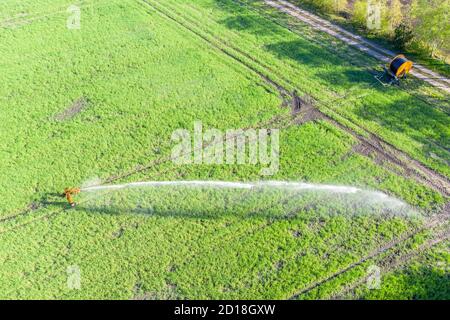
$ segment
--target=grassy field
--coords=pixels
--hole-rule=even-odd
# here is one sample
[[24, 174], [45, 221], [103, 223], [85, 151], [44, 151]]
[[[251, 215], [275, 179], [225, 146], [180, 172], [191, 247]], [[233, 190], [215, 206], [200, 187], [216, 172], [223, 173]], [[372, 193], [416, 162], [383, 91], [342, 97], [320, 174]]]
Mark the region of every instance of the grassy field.
[[375, 290], [359, 289], [356, 294], [366, 299], [448, 299], [450, 292], [450, 287], [448, 286], [450, 257], [449, 254], [449, 241], [438, 245], [416, 258], [403, 270], [390, 273], [384, 280], [380, 290]]
[[[442, 241], [436, 254], [421, 253], [404, 271], [389, 272], [380, 290], [368, 292], [358, 285], [369, 266], [409, 254], [435, 238], [434, 228], [406, 237], [428, 223], [429, 217], [440, 211], [449, 198], [402, 167], [385, 161], [373, 153], [358, 152], [364, 138], [373, 134], [395, 147], [402, 156], [419, 161], [446, 179], [450, 178], [448, 96], [412, 78], [401, 89], [379, 87], [368, 70], [380, 63], [255, 2], [201, 0], [189, 1], [85, 1], [78, 3], [81, 9], [81, 29], [66, 29], [68, 1], [7, 1], [1, 2], [0, 87], [0, 240], [0, 298], [107, 298], [136, 299], [199, 298], [308, 299], [347, 295], [366, 298], [449, 298], [448, 288], [441, 289], [435, 279], [449, 275], [442, 268], [424, 281], [416, 280], [414, 292], [401, 289], [425, 266], [420, 259], [448, 264], [448, 242]], [[402, 200], [422, 214], [415, 218], [375, 215], [368, 209], [358, 215], [341, 197], [311, 198], [288, 192], [269, 192], [259, 196], [243, 191], [139, 189], [135, 192], [124, 190], [88, 198], [80, 194], [80, 205], [70, 210], [60, 194], [66, 186], [79, 186], [96, 179], [112, 183], [154, 180], [202, 180], [259, 181], [261, 165], [176, 165], [170, 160], [172, 132], [180, 128], [192, 130], [195, 120], [201, 120], [205, 128], [271, 128], [280, 128], [280, 170], [269, 179], [345, 185], [380, 191]], [[310, 100], [322, 116], [316, 120], [300, 124], [292, 117], [287, 94], [294, 90]], [[67, 286], [68, 268], [75, 265], [81, 271], [81, 288], [75, 291]], [[404, 237], [393, 250], [379, 250], [389, 243]], [[352, 283], [356, 287], [349, 293], [344, 289]]]

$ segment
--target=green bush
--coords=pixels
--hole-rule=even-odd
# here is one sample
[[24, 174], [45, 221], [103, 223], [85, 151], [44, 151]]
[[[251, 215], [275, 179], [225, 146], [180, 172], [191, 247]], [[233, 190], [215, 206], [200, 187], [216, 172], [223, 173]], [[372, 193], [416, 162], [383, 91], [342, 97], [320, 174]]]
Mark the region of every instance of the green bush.
[[395, 28], [393, 40], [398, 47], [404, 49], [413, 41], [414, 37], [412, 26], [408, 23], [407, 22], [403, 22]]

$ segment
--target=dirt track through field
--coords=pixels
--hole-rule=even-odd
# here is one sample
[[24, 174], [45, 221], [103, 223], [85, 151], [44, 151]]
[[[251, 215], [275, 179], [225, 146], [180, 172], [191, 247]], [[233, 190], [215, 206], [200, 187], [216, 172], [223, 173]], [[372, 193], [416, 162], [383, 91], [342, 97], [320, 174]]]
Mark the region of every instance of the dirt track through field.
[[[399, 245], [412, 238], [421, 232], [441, 226], [449, 221], [450, 221], [450, 203], [447, 203], [442, 213], [429, 218], [427, 222], [418, 228], [399, 237], [374, 250], [366, 256], [321, 280], [317, 281], [309, 286], [300, 290], [292, 295], [289, 299], [296, 299], [300, 296], [306, 294], [311, 291], [349, 271], [357, 267], [370, 260], [375, 258]], [[418, 249], [422, 248], [422, 252], [426, 246], [434, 245], [445, 240], [450, 236], [447, 228], [443, 233], [438, 235]], [[395, 263], [391, 263], [387, 262], [385, 268], [391, 268], [388, 270], [392, 270], [396, 267]], [[415, 253], [417, 250], [413, 250]]]
[[[334, 125], [352, 134], [352, 135], [356, 134], [346, 127], [332, 119], [318, 110], [312, 105], [311, 106], [310, 112], [314, 115], [310, 118], [305, 118], [305, 121], [322, 119], [328, 122], [330, 122]], [[373, 145], [377, 145], [379, 142], [381, 150], [377, 151], [380, 155], [381, 158], [385, 152], [389, 155], [392, 150], [389, 151], [384, 151], [383, 146], [385, 142], [380, 139], [374, 135], [372, 139], [372, 136], [369, 140], [370, 143], [366, 143], [370, 148], [374, 148]], [[283, 87], [270, 79], [270, 78], [264, 75], [265, 74], [257, 73], [267, 82], [276, 87], [279, 91], [285, 93], [289, 92]], [[395, 157], [393, 158], [385, 157], [388, 161], [395, 162]], [[256, 229], [258, 230], [267, 226], [264, 225]], [[422, 166], [418, 161], [415, 165]], [[358, 141], [360, 138], [358, 135]], [[402, 166], [402, 163], [398, 164]], [[138, 171], [143, 171], [142, 169]], [[253, 70], [251, 71], [258, 72]], [[134, 174], [135, 172], [130, 173]], [[447, 190], [448, 193], [448, 189], [443, 189]], [[410, 159], [414, 161], [416, 160]], [[428, 170], [430, 169], [424, 168]], [[431, 172], [434, 173], [434, 171]]]
[[[281, 0], [265, 0], [266, 4], [297, 19], [302, 22], [307, 24], [338, 39], [383, 62], [388, 63], [396, 54], [377, 45], [332, 23], [294, 5], [287, 1]], [[439, 88], [448, 93], [450, 93], [450, 79], [447, 78], [418, 64], [415, 64], [411, 74], [417, 78], [422, 80], [437, 88]]]
[[[418, 161], [410, 157], [403, 152], [374, 134], [367, 132], [370, 137], [364, 137], [333, 119], [327, 115], [316, 109], [312, 112], [314, 113], [313, 118], [318, 119], [323, 119], [351, 135], [359, 141], [360, 150], [355, 150], [364, 156], [372, 155], [376, 156], [375, 161], [386, 169], [400, 175], [415, 179], [417, 181], [429, 187], [447, 197], [450, 197], [450, 180], [431, 169], [425, 166]], [[386, 166], [386, 163], [391, 163], [399, 167], [403, 172], [398, 171]]]
[[[416, 180], [430, 187], [448, 197], [450, 190], [450, 184], [447, 178], [428, 168], [416, 160], [411, 158], [385, 141], [374, 135], [369, 132], [370, 139], [361, 136], [317, 109], [314, 105], [312, 100], [307, 102], [303, 101], [301, 113], [298, 105], [292, 107], [298, 109], [293, 111], [293, 117], [292, 121], [301, 124], [308, 121], [320, 120], [324, 120], [349, 133], [359, 140], [362, 154], [369, 153], [373, 153], [377, 155], [376, 161], [380, 164], [387, 161], [395, 164], [404, 169], [405, 173]], [[249, 54], [237, 49], [237, 53], [244, 55], [253, 62], [259, 65], [267, 72], [263, 73], [237, 57], [225, 48], [234, 49], [228, 44], [223, 42], [218, 38], [214, 38], [220, 43], [213, 43], [207, 38], [166, 13], [155, 7], [148, 1], [142, 1], [166, 17], [192, 32], [229, 57], [235, 60], [257, 74], [268, 84], [277, 90], [283, 99], [290, 97], [295, 105], [296, 94], [290, 94], [289, 90], [282, 85], [271, 79], [267, 74], [272, 74], [273, 71]], [[118, 175], [114, 175], [104, 181], [106, 183], [110, 183], [117, 180], [123, 179], [129, 176], [146, 170], [171, 159], [162, 158], [143, 166], [138, 166], [130, 171]], [[13, 219], [36, 210], [27, 208], [27, 209], [17, 214], [11, 215], [0, 221]], [[269, 120], [267, 124], [272, 124], [284, 119], [277, 116]], [[282, 79], [286, 82], [291, 85], [288, 80]], [[360, 129], [366, 130], [360, 126]], [[297, 100], [297, 104], [301, 103]]]
[[[410, 252], [406, 253], [402, 255], [397, 255], [395, 252], [383, 260], [381, 262], [379, 266], [382, 274], [386, 274], [394, 271], [402, 267], [406, 264], [436, 245], [441, 243], [450, 239], [450, 229], [448, 226], [442, 231], [439, 232], [430, 239], [428, 240], [418, 248]], [[369, 276], [367, 276], [360, 279], [351, 285], [346, 287], [338, 293], [331, 296], [330, 299], [343, 299], [353, 292], [362, 285], [368, 280]]]
[[[386, 160], [399, 166], [413, 178], [418, 181], [425, 184], [444, 195], [449, 195], [449, 183], [447, 178], [432, 170], [427, 168], [419, 162], [404, 153], [375, 135], [369, 132], [364, 128], [359, 128], [369, 133], [369, 139], [361, 136], [349, 128], [338, 122], [311, 105], [314, 101], [308, 102], [310, 107], [306, 113], [299, 110], [298, 105], [302, 101], [296, 101], [297, 96], [293, 93], [292, 98], [293, 114], [308, 121], [321, 119], [331, 123], [354, 136], [367, 148], [375, 152], [379, 158]], [[369, 260], [378, 256], [397, 246], [422, 231], [434, 228], [438, 224], [442, 223], [442, 219], [448, 219], [449, 216], [440, 214], [432, 219], [418, 230], [414, 230], [390, 242], [375, 250], [367, 256], [321, 281], [315, 283], [311, 286], [293, 295], [292, 298], [310, 291]], [[153, 4], [148, 0], [142, 0], [159, 13], [199, 36], [215, 47], [220, 46], [225, 48], [217, 48], [223, 52], [229, 49], [234, 49], [231, 45], [223, 41], [217, 37], [213, 37], [216, 43], [212, 43], [208, 38], [202, 35], [184, 22], [179, 20], [175, 17], [176, 13], [169, 13]], [[270, 78], [271, 72], [250, 55], [245, 53], [248, 58], [253, 62], [261, 65], [266, 72], [257, 71], [256, 73], [279, 91], [285, 94], [290, 91], [283, 86]], [[226, 51], [226, 55], [242, 64], [247, 64], [243, 60]], [[422, 169], [428, 171], [432, 176], [431, 178], [419, 173]], [[448, 204], [444, 209], [444, 213], [448, 213]], [[254, 67], [246, 65], [250, 70], [255, 71]], [[290, 81], [282, 78], [284, 82], [290, 84]], [[237, 53], [242, 50], [236, 49]]]
[[[450, 196], [450, 182], [448, 178], [429, 168], [389, 143], [350, 120], [346, 119], [356, 126], [360, 129], [366, 132], [369, 138], [364, 137], [329, 116], [313, 106], [308, 112], [301, 115], [303, 122], [313, 119], [316, 120], [322, 119], [330, 123], [353, 136], [371, 152], [377, 155], [377, 158], [380, 164], [389, 162], [401, 168], [402, 174], [414, 179], [420, 183], [429, 187], [445, 196]], [[234, 46], [208, 31], [202, 30], [202, 32], [195, 29], [201, 27], [185, 17], [181, 19], [176, 12], [172, 11], [168, 7], [160, 8], [160, 4], [156, 5], [153, 1], [143, 0], [143, 2], [167, 18], [193, 33], [220, 51], [258, 75], [268, 84], [278, 91], [283, 98], [288, 94], [293, 101], [296, 97], [290, 93], [290, 89], [286, 88], [287, 85], [295, 89], [295, 85], [290, 80], [283, 77], [260, 61], [241, 49]], [[272, 78], [276, 75], [285, 85], [280, 83]], [[257, 65], [261, 68], [256, 68], [246, 61], [247, 59], [253, 64]], [[309, 101], [309, 105], [321, 102]], [[389, 166], [384, 165], [385, 169], [392, 170]]]
[[[416, 161], [378, 137], [370, 133], [371, 139], [365, 138], [330, 117], [313, 106], [314, 100], [306, 102], [303, 99], [302, 111], [295, 110], [292, 121], [296, 121], [299, 124], [312, 120], [324, 120], [347, 132], [359, 140], [366, 150], [377, 155], [377, 159], [381, 165], [387, 161], [395, 164], [402, 168], [407, 175], [439, 192], [447, 197], [450, 192], [450, 182], [444, 177]], [[202, 34], [194, 30], [187, 25], [164, 12], [154, 6], [148, 1], [142, 1], [152, 7], [161, 14], [195, 34], [229, 57], [248, 68], [253, 72], [260, 76], [264, 81], [279, 92], [284, 101], [288, 97], [294, 100], [298, 98], [295, 93], [291, 95], [289, 90], [269, 77], [275, 72], [264, 64], [247, 53], [235, 48], [215, 37], [213, 42]], [[160, 159], [143, 166], [138, 166], [130, 171], [109, 177], [104, 183], [110, 183], [117, 180], [123, 179], [170, 160], [171, 159]], [[23, 212], [9, 216], [2, 220], [10, 220], [31, 213], [36, 210], [27, 208]], [[241, 55], [262, 67], [264, 73], [254, 68], [237, 55]], [[273, 124], [273, 122], [284, 121], [277, 116], [269, 120], [268, 124]], [[290, 81], [281, 77], [288, 84], [293, 86]], [[237, 53], [232, 52], [233, 48]], [[399, 160], [400, 156], [404, 160]]]

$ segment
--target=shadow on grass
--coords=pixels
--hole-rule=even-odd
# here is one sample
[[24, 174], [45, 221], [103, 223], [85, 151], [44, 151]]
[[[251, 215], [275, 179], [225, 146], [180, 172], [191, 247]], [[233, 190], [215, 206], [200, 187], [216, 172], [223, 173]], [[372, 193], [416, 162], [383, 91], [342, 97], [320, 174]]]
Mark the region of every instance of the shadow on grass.
[[[366, 96], [351, 101], [347, 107], [351, 107], [352, 111], [362, 122], [369, 121], [379, 124], [386, 130], [403, 134], [417, 141], [422, 147], [421, 153], [426, 157], [433, 158], [442, 165], [450, 163], [450, 134], [448, 129], [450, 125], [450, 104], [447, 96], [442, 93], [435, 95], [428, 94], [429, 85], [417, 79], [413, 78], [402, 82], [401, 88], [393, 86], [385, 88], [374, 79], [375, 70], [362, 69], [357, 65], [347, 64], [353, 59], [346, 60], [323, 47], [333, 47], [332, 43], [320, 45], [300, 36], [295, 40], [288, 41], [270, 40], [272, 35], [278, 34], [282, 28], [256, 12], [247, 10], [232, 1], [224, 0], [216, 0], [217, 8], [235, 15], [221, 21], [227, 28], [260, 36], [267, 36], [268, 42], [263, 48], [277, 57], [281, 60], [288, 60], [292, 63], [309, 67], [312, 79], [317, 78], [332, 89], [350, 89], [356, 86], [370, 86], [370, 90], [361, 89], [356, 95], [366, 92]], [[276, 18], [283, 23], [288, 23], [288, 18], [281, 15]], [[296, 79], [290, 79], [293, 83]], [[408, 92], [401, 90], [405, 88]]]
[[[75, 211], [106, 215], [133, 215], [149, 217], [168, 218], [203, 220], [211, 220], [231, 218], [242, 220], [266, 220], [271, 223], [279, 221], [300, 220], [305, 222], [322, 221], [322, 222], [339, 217], [340, 218], [356, 220], [369, 218], [374, 223], [388, 219], [400, 218], [409, 220], [410, 219], [418, 221], [415, 217], [409, 218], [405, 216], [402, 217], [395, 212], [390, 210], [376, 211], [368, 211], [364, 213], [355, 213], [351, 207], [344, 211], [336, 205], [334, 210], [326, 205], [314, 204], [307, 205], [303, 204], [296, 207], [284, 210], [274, 209], [280, 204], [277, 202], [262, 206], [256, 207], [243, 212], [237, 212], [220, 208], [216, 210], [203, 210], [200, 208], [194, 208], [190, 209], [184, 208], [169, 208], [159, 209], [140, 207], [124, 209], [122, 207], [113, 205], [101, 207], [84, 205], [77, 205], [72, 209]], [[67, 207], [67, 203], [61, 205]]]
[[[270, 202], [270, 203], [252, 208], [248, 211], [239, 213], [231, 209], [222, 208], [218, 207], [214, 210], [207, 210], [201, 207], [189, 209], [185, 208], [164, 208], [140, 207], [123, 209], [125, 208], [113, 205], [107, 206], [91, 206], [82, 204], [74, 207], [74, 210], [99, 214], [118, 215], [127, 214], [142, 215], [150, 217], [170, 218], [193, 219], [215, 219], [226, 218], [255, 219], [265, 219], [273, 221], [282, 220], [298, 217], [300, 212], [308, 212], [315, 209], [315, 206], [301, 206], [286, 212], [279, 212], [275, 213], [271, 210], [280, 205], [280, 202]], [[314, 221], [315, 216], [309, 218]]]
[[[285, 219], [289, 215], [294, 214], [303, 209], [316, 209], [315, 205], [302, 204], [297, 206], [295, 212], [287, 214], [283, 210], [287, 208], [287, 203], [292, 204], [295, 199], [292, 195], [284, 197], [282, 193], [267, 198], [261, 197], [261, 192], [254, 192], [255, 198], [248, 198], [253, 193], [242, 190], [236, 190], [229, 194], [218, 189], [202, 195], [201, 191], [188, 189], [166, 188], [161, 189], [144, 187], [131, 189], [105, 190], [94, 193], [82, 193], [74, 197], [76, 205], [72, 208], [61, 193], [48, 193], [42, 197], [40, 204], [46, 206], [55, 206], [64, 209], [69, 209], [74, 211], [87, 212], [98, 214], [115, 215], [131, 214], [167, 218], [198, 219], [216, 219], [224, 217], [240, 217], [246, 219], [262, 218], [267, 219]], [[279, 214], [274, 216], [276, 209]]]
[[450, 275], [448, 272], [436, 270], [422, 266], [416, 269], [409, 268], [391, 275], [383, 281], [380, 289], [376, 290], [367, 291], [360, 296], [364, 299], [385, 299], [430, 300], [446, 300], [450, 299]]
[[239, 31], [243, 31], [258, 35], [266, 35], [275, 34], [277, 33], [273, 30], [268, 29], [265, 25], [265, 20], [263, 17], [259, 17], [253, 14], [246, 15], [242, 14], [238, 14], [232, 17], [229, 17], [219, 22], [225, 25], [229, 29]]
[[450, 129], [450, 117], [446, 114], [436, 109], [428, 107], [411, 96], [404, 98], [397, 98], [393, 97], [390, 103], [381, 103], [371, 100], [363, 100], [361, 106], [357, 108], [355, 112], [357, 116], [364, 120], [372, 121], [377, 123], [384, 127], [397, 132], [403, 133], [422, 144], [422, 152], [429, 156], [432, 151], [448, 162], [450, 159], [450, 139], [448, 127]]

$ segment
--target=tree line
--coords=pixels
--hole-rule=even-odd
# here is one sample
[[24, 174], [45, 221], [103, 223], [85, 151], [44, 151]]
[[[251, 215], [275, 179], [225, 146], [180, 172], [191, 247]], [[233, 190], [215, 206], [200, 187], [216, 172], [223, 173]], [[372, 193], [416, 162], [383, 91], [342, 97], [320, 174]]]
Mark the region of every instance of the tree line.
[[[446, 60], [450, 57], [450, 0], [295, 0], [299, 4], [306, 4], [323, 13], [338, 15], [348, 20], [357, 27], [371, 34], [382, 37], [394, 43], [398, 48], [406, 50], [408, 49], [426, 51], [430, 56], [442, 58]], [[376, 19], [377, 24], [369, 25], [370, 19]]]

